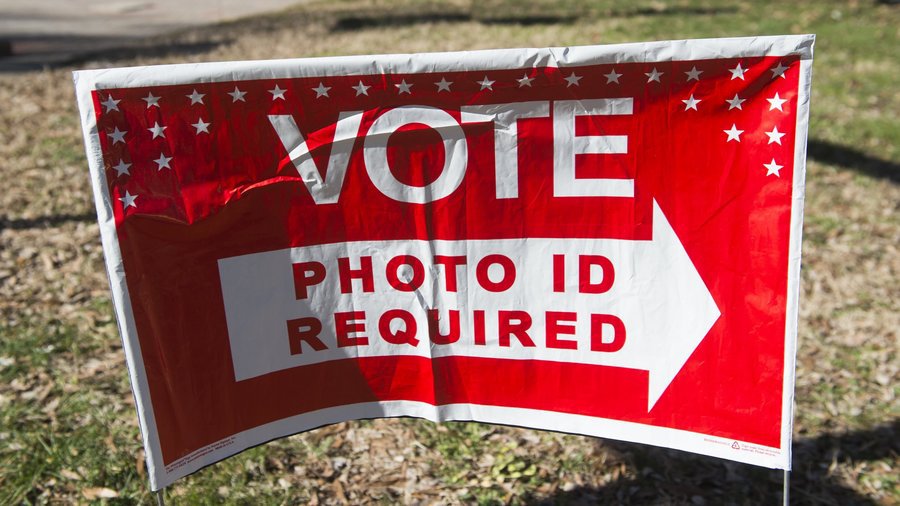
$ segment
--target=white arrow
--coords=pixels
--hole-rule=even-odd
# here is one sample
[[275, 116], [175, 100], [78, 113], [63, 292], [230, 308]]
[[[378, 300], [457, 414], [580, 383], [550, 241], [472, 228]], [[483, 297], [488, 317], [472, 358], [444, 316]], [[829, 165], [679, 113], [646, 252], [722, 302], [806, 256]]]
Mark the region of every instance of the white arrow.
[[636, 262], [647, 270], [647, 280], [659, 280], [647, 302], [653, 310], [652, 316], [645, 320], [647, 326], [644, 331], [648, 337], [648, 349], [653, 351], [646, 356], [645, 366], [649, 372], [648, 411], [652, 408], [716, 321], [721, 314], [712, 296], [671, 226], [654, 199], [653, 224], [653, 243], [657, 244], [655, 252], [636, 251]]
[[606, 357], [605, 364], [649, 371], [648, 412], [652, 408], [719, 317], [720, 311], [676, 234], [655, 199], [653, 205], [653, 232], [651, 241], [625, 242], [620, 263], [633, 262], [632, 278], [621, 282], [616, 297], [627, 299], [621, 305], [621, 314], [631, 337], [621, 350]]
[[[236, 378], [240, 380], [295, 366], [359, 356], [417, 355], [425, 357], [456, 355], [501, 359], [557, 361], [620, 367], [648, 371], [648, 411], [652, 408], [721, 314], [668, 220], [654, 200], [653, 207], [652, 240], [592, 239], [519, 239], [447, 241], [371, 241], [321, 245], [253, 254], [218, 261]], [[578, 255], [601, 255], [612, 261], [616, 278], [610, 290], [601, 294], [578, 293]], [[516, 265], [516, 282], [507, 290], [497, 293], [482, 288], [476, 276], [476, 264], [487, 255], [507, 255]], [[387, 282], [386, 267], [391, 258], [409, 254], [421, 260], [427, 273], [424, 284], [414, 292], [397, 291]], [[591, 350], [591, 314], [615, 315], [623, 321], [627, 335], [624, 346], [616, 352], [600, 352]], [[379, 335], [379, 316], [397, 308], [414, 315], [419, 331], [417, 345], [389, 343]], [[313, 316], [322, 322], [321, 340], [328, 348], [317, 352], [306, 344], [302, 354], [290, 354], [286, 321]], [[360, 334], [367, 336], [367, 345], [348, 347], [336, 346], [334, 313], [366, 311]], [[527, 332], [531, 343], [511, 337], [509, 347], [498, 344], [499, 312], [512, 310], [529, 313], [532, 322]], [[429, 344], [426, 310], [439, 310], [442, 331], [448, 331], [448, 310], [459, 309], [461, 336], [455, 344]], [[352, 280], [352, 293], [342, 293], [339, 281], [338, 257], [349, 258], [350, 268], [358, 272], [361, 257], [371, 257], [374, 292], [363, 292], [362, 280]], [[291, 263], [318, 261], [326, 268], [325, 280], [309, 287], [308, 298], [297, 300]], [[546, 313], [563, 312], [574, 316], [558, 339], [577, 343], [575, 349], [555, 349], [546, 337]], [[447, 266], [433, 264], [434, 255], [466, 256], [466, 264], [456, 268], [457, 292], [446, 290]], [[554, 292], [552, 269], [554, 255], [564, 255], [567, 265], [565, 293]], [[486, 343], [475, 344], [473, 310], [484, 311]], [[496, 269], [488, 273], [495, 282], [503, 273]]]

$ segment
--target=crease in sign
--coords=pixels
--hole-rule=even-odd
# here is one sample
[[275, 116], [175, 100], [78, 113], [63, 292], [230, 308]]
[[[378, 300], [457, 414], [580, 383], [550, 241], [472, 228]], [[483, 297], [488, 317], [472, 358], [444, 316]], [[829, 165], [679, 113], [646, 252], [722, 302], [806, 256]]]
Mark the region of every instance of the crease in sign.
[[[416, 105], [392, 108], [375, 118], [368, 130], [365, 137], [363, 154], [366, 170], [372, 182], [380, 192], [396, 201], [421, 204], [442, 199], [457, 191], [463, 180], [468, 165], [468, 146], [464, 132], [459, 122], [448, 112], [440, 108]], [[388, 162], [387, 150], [390, 137], [402, 127], [410, 124], [423, 124], [440, 134], [444, 152], [444, 162], [437, 179], [423, 186], [412, 186], [401, 183], [391, 171]]]
[[519, 175], [518, 164], [518, 128], [517, 123], [519, 119], [545, 117], [550, 116], [550, 103], [546, 101], [533, 101], [508, 104], [493, 104], [470, 106], [462, 106], [461, 111], [461, 123], [475, 123], [492, 122], [494, 126], [494, 137], [495, 141], [494, 154], [496, 197], [500, 199], [518, 198], [518, 179]]
[[324, 181], [314, 160], [306, 138], [302, 134], [292, 115], [269, 115], [268, 118], [288, 153], [288, 157], [308, 189], [311, 196], [317, 204], [336, 203], [341, 193], [350, 156], [358, 135], [363, 115], [362, 111], [340, 112], [337, 122], [329, 156], [327, 168]]

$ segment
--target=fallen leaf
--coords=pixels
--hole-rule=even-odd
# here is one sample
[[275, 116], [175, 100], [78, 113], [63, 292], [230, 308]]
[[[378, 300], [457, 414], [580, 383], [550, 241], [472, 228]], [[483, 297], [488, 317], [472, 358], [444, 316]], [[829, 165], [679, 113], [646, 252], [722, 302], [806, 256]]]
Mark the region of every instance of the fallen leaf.
[[342, 504], [350, 504], [346, 494], [344, 487], [340, 481], [335, 481], [333, 485], [334, 491], [337, 497], [338, 501]]
[[81, 476], [77, 473], [71, 470], [67, 469], [64, 469], [60, 471], [60, 475], [65, 478], [71, 480], [81, 480]]
[[143, 449], [140, 449], [136, 456], [136, 467], [138, 475], [143, 479], [145, 476], [145, 454]]
[[93, 487], [91, 488], [87, 488], [82, 490], [82, 494], [86, 499], [91, 500], [99, 498], [118, 498], [118, 493], [111, 489], [104, 487]]

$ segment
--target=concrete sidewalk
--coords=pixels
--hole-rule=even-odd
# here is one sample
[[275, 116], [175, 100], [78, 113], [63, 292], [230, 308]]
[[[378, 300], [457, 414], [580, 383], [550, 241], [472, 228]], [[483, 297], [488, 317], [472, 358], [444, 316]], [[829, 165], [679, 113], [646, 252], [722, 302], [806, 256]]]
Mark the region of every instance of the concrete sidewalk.
[[300, 0], [197, 0], [110, 1], [106, 2], [94, 0], [0, 0], [0, 72], [30, 70], [62, 64], [88, 53], [124, 48], [143, 38], [193, 26], [205, 25], [283, 9], [300, 2]]

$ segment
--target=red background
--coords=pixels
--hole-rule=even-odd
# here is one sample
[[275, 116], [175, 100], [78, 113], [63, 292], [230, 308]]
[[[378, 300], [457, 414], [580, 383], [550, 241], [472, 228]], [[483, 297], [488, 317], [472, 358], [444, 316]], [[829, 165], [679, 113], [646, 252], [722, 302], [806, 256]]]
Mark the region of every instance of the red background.
[[[788, 248], [799, 62], [794, 58], [745, 58], [682, 62], [637, 63], [567, 68], [265, 80], [106, 90], [94, 93], [99, 131], [128, 130], [125, 145], [100, 134], [129, 291], [164, 459], [167, 464], [201, 447], [254, 426], [320, 408], [367, 401], [403, 399], [439, 404], [464, 402], [576, 413], [676, 428], [777, 447], [780, 441]], [[659, 203], [723, 314], [649, 414], [645, 371], [586, 365], [457, 357], [430, 360], [416, 357], [365, 358], [298, 367], [235, 383], [217, 266], [219, 258], [297, 246], [358, 240], [475, 239], [529, 237], [650, 239], [652, 198]], [[577, 134], [629, 135], [628, 155], [579, 155], [577, 177], [634, 177], [635, 198], [554, 198], [552, 182], [552, 119], [540, 118], [519, 121], [519, 199], [494, 198], [493, 131], [490, 124], [465, 124], [470, 159], [463, 185], [448, 198], [428, 204], [404, 204], [385, 197], [370, 183], [362, 162], [362, 137], [356, 141], [339, 204], [315, 206], [265, 115], [292, 114], [313, 148], [320, 171], [325, 168], [339, 111], [365, 110], [362, 133], [380, 113], [394, 106], [414, 104], [444, 108], [458, 118], [460, 105], [633, 96], [634, 115], [578, 119]], [[400, 179], [422, 184], [437, 174], [417, 171], [417, 164], [437, 165], [443, 156], [437, 136], [425, 131], [392, 136], [391, 160]], [[780, 144], [770, 144], [764, 132], [775, 126], [787, 134]], [[783, 167], [779, 177], [767, 175], [763, 165], [773, 158]], [[744, 131], [740, 142], [725, 142], [732, 123]], [[165, 137], [153, 139], [147, 129], [157, 122], [166, 126]], [[118, 199], [127, 192], [137, 196], [136, 207], [123, 208]], [[778, 91], [785, 111], [770, 110], [767, 100]], [[739, 111], [724, 102], [736, 93], [747, 100]], [[118, 111], [107, 111], [100, 103], [110, 95], [119, 100]], [[170, 169], [156, 169], [160, 151], [173, 158]], [[644, 74], [654, 67], [664, 73], [660, 83], [649, 82]], [[211, 123], [209, 134], [194, 132], [198, 116]], [[781, 61], [790, 67], [782, 80], [769, 71]], [[703, 71], [700, 81], [687, 81], [684, 73], [694, 66]], [[228, 94], [237, 86], [247, 93], [245, 102], [234, 102]], [[111, 170], [121, 159], [133, 165], [126, 176]], [[744, 80], [732, 79], [729, 71], [739, 63], [746, 69]], [[206, 95], [203, 104], [191, 104], [187, 97], [194, 89]], [[435, 91], [442, 76], [453, 83], [451, 93]], [[351, 88], [360, 80], [373, 87], [362, 97]], [[701, 100], [697, 111], [683, 109], [690, 94]], [[150, 92], [161, 97], [158, 107], [148, 107], [143, 98]], [[517, 87], [524, 72], [536, 78], [531, 88]], [[311, 89], [323, 81], [330, 96], [317, 98]], [[287, 90], [284, 101], [271, 99], [275, 84]], [[397, 94], [396, 83], [413, 83], [412, 94]], [[562, 79], [572, 71], [583, 77], [575, 87]], [[614, 68], [621, 84], [607, 84], [604, 75]], [[495, 81], [492, 90], [479, 90], [484, 75]]]

